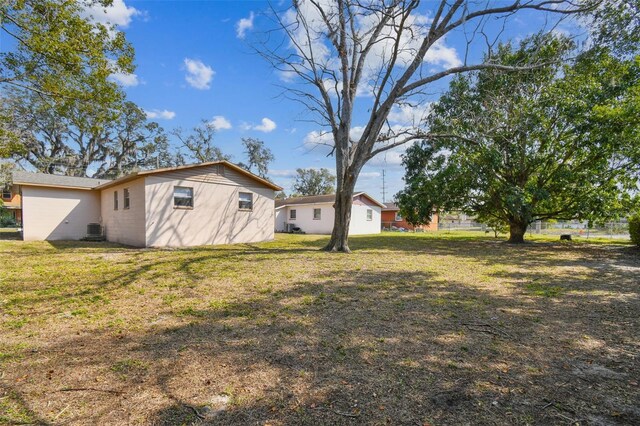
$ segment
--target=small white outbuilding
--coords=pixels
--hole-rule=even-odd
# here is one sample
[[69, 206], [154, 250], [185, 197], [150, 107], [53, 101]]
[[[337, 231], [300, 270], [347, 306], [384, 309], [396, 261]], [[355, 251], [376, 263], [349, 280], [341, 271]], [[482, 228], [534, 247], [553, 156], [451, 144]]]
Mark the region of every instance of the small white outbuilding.
[[[275, 201], [276, 208], [275, 227], [276, 232], [289, 232], [295, 228], [299, 228], [303, 232], [310, 234], [331, 234], [334, 225], [335, 213], [334, 207], [335, 199], [335, 194], [325, 195], [294, 197]], [[358, 192], [354, 194], [349, 231], [349, 235], [368, 234], [376, 234], [381, 232], [381, 210], [385, 206], [364, 192]]]

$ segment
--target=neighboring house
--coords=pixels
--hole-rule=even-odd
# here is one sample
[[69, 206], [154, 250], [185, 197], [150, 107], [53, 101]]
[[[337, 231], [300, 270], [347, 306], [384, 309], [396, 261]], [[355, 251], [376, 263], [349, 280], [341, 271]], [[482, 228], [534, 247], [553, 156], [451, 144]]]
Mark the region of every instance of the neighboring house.
[[23, 240], [44, 240], [81, 239], [86, 235], [88, 223], [101, 223], [108, 241], [135, 246], [183, 246], [259, 242], [273, 239], [274, 207], [275, 191], [282, 190], [278, 186], [226, 161], [222, 161], [136, 172], [112, 181], [24, 172], [14, 172], [14, 185], [19, 186], [22, 196]]
[[398, 205], [395, 203], [385, 203], [385, 206], [382, 210], [382, 228], [384, 229], [403, 228], [409, 230], [438, 231], [438, 214], [434, 211], [431, 217], [431, 222], [427, 225], [414, 226], [410, 224], [401, 216]]
[[[335, 216], [334, 206], [335, 200], [335, 194], [298, 197], [276, 200], [276, 232], [286, 232], [295, 227], [308, 234], [331, 234], [333, 228]], [[354, 193], [349, 231], [349, 235], [381, 233], [381, 209], [385, 206], [364, 192]]]
[[17, 187], [12, 185], [5, 185], [2, 189], [2, 203], [0, 203], [0, 207], [6, 212], [6, 214], [13, 218], [16, 224], [20, 226], [22, 222], [21, 197], [19, 191]]

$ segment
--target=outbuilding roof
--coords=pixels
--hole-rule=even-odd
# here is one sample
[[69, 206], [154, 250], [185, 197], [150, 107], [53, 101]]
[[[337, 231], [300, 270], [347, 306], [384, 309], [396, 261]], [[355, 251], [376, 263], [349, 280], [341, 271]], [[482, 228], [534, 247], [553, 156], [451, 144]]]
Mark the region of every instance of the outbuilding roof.
[[[275, 208], [277, 209], [281, 207], [297, 205], [314, 204], [335, 203], [335, 194], [329, 194], [327, 195], [318, 195], [308, 196], [290, 197], [285, 199], [275, 200]], [[366, 193], [364, 192], [358, 192], [353, 195], [354, 198], [361, 195], [364, 196], [380, 207], [384, 207], [384, 205]]]

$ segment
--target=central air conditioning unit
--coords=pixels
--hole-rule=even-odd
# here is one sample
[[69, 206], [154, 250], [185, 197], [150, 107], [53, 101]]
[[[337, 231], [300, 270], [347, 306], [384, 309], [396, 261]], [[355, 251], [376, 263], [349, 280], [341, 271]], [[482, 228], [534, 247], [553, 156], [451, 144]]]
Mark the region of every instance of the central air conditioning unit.
[[89, 241], [104, 241], [105, 239], [104, 233], [104, 229], [101, 224], [97, 223], [89, 223], [87, 226], [87, 236], [82, 240]]

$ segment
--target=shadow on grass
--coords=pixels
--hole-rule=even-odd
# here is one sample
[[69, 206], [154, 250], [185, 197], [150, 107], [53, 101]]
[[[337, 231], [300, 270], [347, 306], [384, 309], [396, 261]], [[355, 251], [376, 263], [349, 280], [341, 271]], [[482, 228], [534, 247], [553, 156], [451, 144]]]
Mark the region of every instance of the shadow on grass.
[[[45, 397], [59, 413], [68, 404], [77, 417], [60, 416], [60, 421], [89, 423], [208, 424], [555, 424], [560, 423], [639, 424], [638, 297], [639, 263], [634, 251], [546, 244], [533, 244], [517, 247], [491, 242], [409, 238], [403, 237], [356, 237], [351, 240], [368, 269], [311, 269], [305, 277], [296, 278], [273, 290], [209, 300], [177, 311], [167, 305], [148, 326], [119, 333], [107, 329], [65, 334], [28, 357], [34, 359], [27, 371], [31, 381], [19, 386], [25, 407], [29, 398], [38, 398], [29, 384], [43, 380], [48, 388], [110, 389], [115, 394], [90, 391]], [[126, 251], [124, 257], [105, 261], [132, 262], [83, 289], [89, 294], [131, 285], [153, 270], [169, 276], [179, 271], [195, 279], [236, 267], [253, 268], [257, 277], [279, 273], [262, 265], [270, 259], [283, 268], [294, 259], [303, 262], [342, 261], [345, 255], [315, 252], [324, 240], [315, 238], [265, 244], [174, 250]], [[482, 282], [463, 282], [454, 276], [427, 269], [432, 258], [444, 258], [458, 269], [479, 266], [504, 268], [490, 271], [491, 287]], [[394, 255], [408, 258], [407, 270], [388, 269], [386, 264], [365, 263], [383, 256], [391, 262]], [[114, 363], [133, 366], [124, 372], [114, 372]], [[226, 400], [220, 412], [214, 401]], [[50, 370], [56, 372], [53, 379], [44, 379]]]

